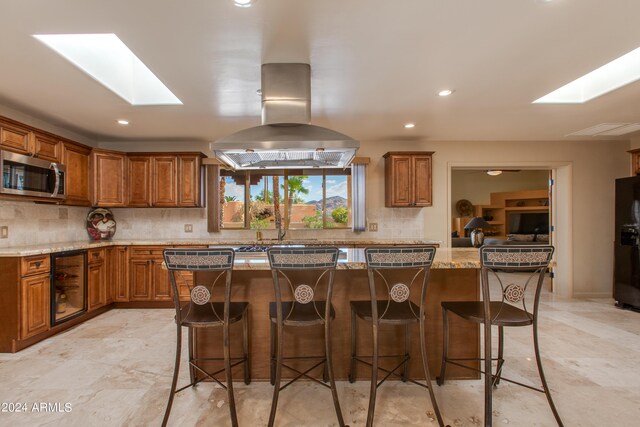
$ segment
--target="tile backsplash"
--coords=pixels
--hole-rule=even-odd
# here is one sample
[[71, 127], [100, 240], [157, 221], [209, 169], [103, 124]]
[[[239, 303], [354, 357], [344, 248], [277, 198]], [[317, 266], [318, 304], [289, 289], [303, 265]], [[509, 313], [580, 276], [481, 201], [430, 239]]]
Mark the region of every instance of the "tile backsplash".
[[[8, 239], [0, 239], [0, 247], [5, 247], [87, 240], [88, 236], [85, 227], [86, 216], [91, 209], [86, 207], [71, 207], [24, 202], [0, 201], [0, 226], [8, 226], [9, 234]], [[206, 208], [112, 208], [118, 228], [113, 240], [148, 240], [193, 239], [230, 240], [244, 239], [251, 240], [255, 239], [255, 231], [247, 230], [224, 230], [219, 233], [207, 233]], [[289, 230], [286, 239], [332, 239], [429, 239], [424, 234], [425, 217], [422, 209], [373, 208], [367, 211], [368, 221], [378, 223], [378, 231], [355, 233], [350, 230]], [[275, 238], [275, 230], [264, 230], [264, 238]], [[185, 224], [191, 224], [193, 232], [185, 232]]]

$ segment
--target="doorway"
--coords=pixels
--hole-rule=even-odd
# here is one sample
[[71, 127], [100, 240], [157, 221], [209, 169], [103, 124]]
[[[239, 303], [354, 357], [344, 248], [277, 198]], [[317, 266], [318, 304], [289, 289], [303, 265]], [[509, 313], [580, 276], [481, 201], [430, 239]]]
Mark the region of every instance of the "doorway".
[[[460, 172], [473, 173], [478, 180], [485, 180], [492, 176], [485, 173], [490, 170], [502, 170], [503, 174], [495, 175], [515, 185], [521, 179], [516, 176], [527, 177], [522, 172], [527, 171], [539, 171], [532, 174], [539, 176], [536, 186], [540, 185], [544, 178], [544, 188], [548, 190], [549, 242], [556, 247], [553, 263], [554, 281], [553, 292], [559, 295], [571, 297], [573, 292], [572, 225], [572, 164], [568, 162], [516, 162], [493, 164], [486, 162], [448, 162], [448, 206], [447, 227], [449, 231], [448, 246], [453, 247], [453, 240], [451, 236], [455, 229], [454, 218], [459, 217], [455, 206], [462, 194], [459, 189], [454, 189], [454, 184], [457, 179], [456, 174]], [[508, 234], [509, 219], [505, 218], [505, 225], [500, 236]], [[517, 200], [515, 208], [526, 210], [527, 203], [523, 206], [517, 206]], [[517, 190], [512, 187], [499, 187], [498, 189]], [[507, 170], [520, 170], [521, 172], [505, 172]], [[493, 221], [500, 222], [494, 215]], [[484, 203], [485, 199], [476, 203]], [[536, 203], [545, 203], [540, 200]], [[486, 179], [482, 174], [487, 175]], [[489, 205], [491, 200], [489, 195]]]

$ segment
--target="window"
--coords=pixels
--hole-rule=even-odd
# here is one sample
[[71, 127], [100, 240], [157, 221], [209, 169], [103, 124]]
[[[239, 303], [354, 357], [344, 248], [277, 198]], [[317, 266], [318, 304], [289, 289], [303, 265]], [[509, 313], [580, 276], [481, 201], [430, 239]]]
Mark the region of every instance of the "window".
[[351, 228], [352, 222], [351, 169], [312, 169], [310, 170], [272, 170], [268, 172], [252, 171], [220, 171], [220, 187], [223, 227], [227, 229], [275, 229], [276, 210], [279, 210], [284, 229], [333, 228]]

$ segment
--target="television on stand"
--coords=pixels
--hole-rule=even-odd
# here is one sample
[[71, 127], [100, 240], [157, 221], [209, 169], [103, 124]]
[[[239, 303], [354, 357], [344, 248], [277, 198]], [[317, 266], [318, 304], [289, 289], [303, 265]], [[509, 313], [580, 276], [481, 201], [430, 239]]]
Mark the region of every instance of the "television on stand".
[[508, 234], [549, 234], [549, 214], [545, 212], [512, 212], [508, 214], [507, 229]]

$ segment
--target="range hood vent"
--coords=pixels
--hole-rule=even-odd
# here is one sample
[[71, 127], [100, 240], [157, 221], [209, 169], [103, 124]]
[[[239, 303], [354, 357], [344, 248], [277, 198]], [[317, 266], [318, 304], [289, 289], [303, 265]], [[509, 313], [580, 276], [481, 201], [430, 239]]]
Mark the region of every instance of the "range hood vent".
[[242, 130], [211, 143], [210, 147], [218, 159], [235, 169], [271, 169], [294, 168], [344, 168], [348, 166], [359, 147], [359, 142], [346, 135], [320, 126], [310, 125], [310, 65], [297, 63], [262, 64], [262, 125]]

